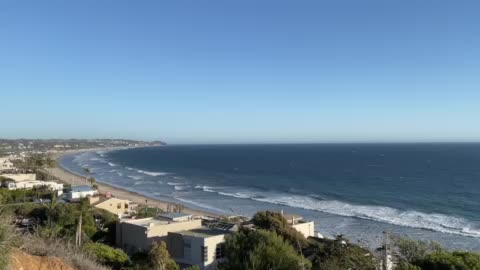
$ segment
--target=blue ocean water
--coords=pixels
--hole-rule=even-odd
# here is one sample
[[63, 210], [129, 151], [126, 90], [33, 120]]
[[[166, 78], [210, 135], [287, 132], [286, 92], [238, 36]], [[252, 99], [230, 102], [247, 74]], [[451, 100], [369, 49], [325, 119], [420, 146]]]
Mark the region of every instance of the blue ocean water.
[[272, 209], [295, 213], [316, 221], [316, 230], [327, 236], [343, 234], [352, 239], [372, 246], [379, 245], [384, 230], [426, 240], [436, 240], [452, 248], [480, 250], [480, 144], [304, 144], [300, 145], [191, 145], [128, 149], [108, 152], [87, 152], [64, 157], [60, 164], [73, 172], [81, 173], [83, 167], [89, 167], [98, 181], [104, 182], [157, 198], [174, 202], [180, 202], [190, 207], [231, 215], [239, 214], [249, 216], [259, 210]]

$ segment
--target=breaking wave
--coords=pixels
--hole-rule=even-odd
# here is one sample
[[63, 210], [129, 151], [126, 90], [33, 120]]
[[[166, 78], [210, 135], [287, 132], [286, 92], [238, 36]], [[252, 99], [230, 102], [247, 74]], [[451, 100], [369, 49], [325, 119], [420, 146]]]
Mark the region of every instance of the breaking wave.
[[168, 174], [169, 173], [163, 172], [155, 172], [140, 170], [136, 170], [137, 172], [152, 176], [163, 176]]
[[284, 193], [246, 191], [226, 192], [224, 188], [198, 185], [194, 188], [209, 192], [216, 193], [220, 195], [263, 202], [316, 211], [348, 217], [352, 217], [371, 220], [401, 226], [410, 227], [466, 236], [480, 238], [480, 229], [463, 218], [434, 213], [428, 213], [412, 210], [401, 210], [385, 206], [363, 205], [357, 205], [336, 200], [323, 200], [311, 197]]

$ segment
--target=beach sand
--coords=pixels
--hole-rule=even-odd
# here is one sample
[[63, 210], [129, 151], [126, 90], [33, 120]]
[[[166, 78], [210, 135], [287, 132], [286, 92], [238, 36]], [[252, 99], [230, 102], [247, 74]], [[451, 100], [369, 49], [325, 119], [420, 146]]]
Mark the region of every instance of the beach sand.
[[[110, 192], [115, 197], [128, 200], [140, 204], [147, 204], [151, 206], [159, 207], [161, 209], [166, 210], [169, 204], [173, 203], [166, 202], [156, 199], [155, 199], [133, 192], [114, 187], [104, 183], [97, 182], [99, 193], [105, 193]], [[58, 161], [65, 155], [88, 151], [109, 150], [114, 150], [112, 149], [107, 149], [104, 148], [100, 149], [78, 150], [54, 153], [52, 157], [57, 161], [57, 167], [48, 169], [48, 173], [49, 173], [63, 183], [74, 185], [85, 185], [85, 177], [83, 176], [72, 173], [64, 169], [60, 166]], [[220, 217], [218, 214], [210, 213], [208, 212], [186, 208], [182, 212], [198, 216]]]

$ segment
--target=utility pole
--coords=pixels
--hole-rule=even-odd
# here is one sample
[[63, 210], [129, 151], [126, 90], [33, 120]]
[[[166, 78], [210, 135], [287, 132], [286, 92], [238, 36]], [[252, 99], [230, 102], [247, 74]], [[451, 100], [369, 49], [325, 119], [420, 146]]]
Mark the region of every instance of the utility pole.
[[76, 235], [76, 247], [80, 247], [82, 242], [82, 213], [80, 213], [79, 221], [78, 223]]
[[383, 270], [390, 270], [391, 266], [390, 255], [390, 250], [389, 252], [390, 247], [389, 240], [388, 232], [386, 230], [384, 233], [384, 259]]

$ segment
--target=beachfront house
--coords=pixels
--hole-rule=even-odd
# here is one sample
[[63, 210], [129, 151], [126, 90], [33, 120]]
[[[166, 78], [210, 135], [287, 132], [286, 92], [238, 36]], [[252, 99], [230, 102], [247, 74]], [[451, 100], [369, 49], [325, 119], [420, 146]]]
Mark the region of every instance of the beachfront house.
[[113, 214], [118, 216], [121, 220], [124, 216], [128, 216], [131, 213], [133, 204], [132, 205], [131, 201], [117, 198], [110, 197], [102, 197], [96, 196], [98, 197], [90, 197], [89, 199], [91, 206], [95, 207], [96, 208], [105, 210]]
[[283, 210], [281, 213], [283, 216], [291, 226], [306, 237], [306, 238], [315, 236], [315, 230], [314, 232], [315, 227], [313, 221], [305, 221], [302, 216], [285, 214], [284, 215]]
[[197, 265], [202, 270], [211, 270], [215, 269], [218, 263], [224, 260], [224, 244], [226, 231], [205, 227], [202, 228], [187, 230], [176, 232], [169, 232], [167, 238], [167, 247], [171, 256], [180, 266], [184, 267], [193, 265]]
[[98, 194], [98, 191], [89, 186], [83, 185], [81, 186], [72, 186], [71, 191], [68, 192], [66, 198], [69, 201], [74, 201], [82, 199], [80, 198], [92, 197]]
[[155, 241], [167, 241], [168, 232], [176, 232], [202, 228], [202, 221], [199, 219], [195, 219], [192, 215], [181, 213], [166, 213], [154, 218], [150, 218], [126, 220], [122, 220], [117, 224], [116, 235], [116, 245], [129, 253], [134, 253], [138, 251], [148, 251]]

